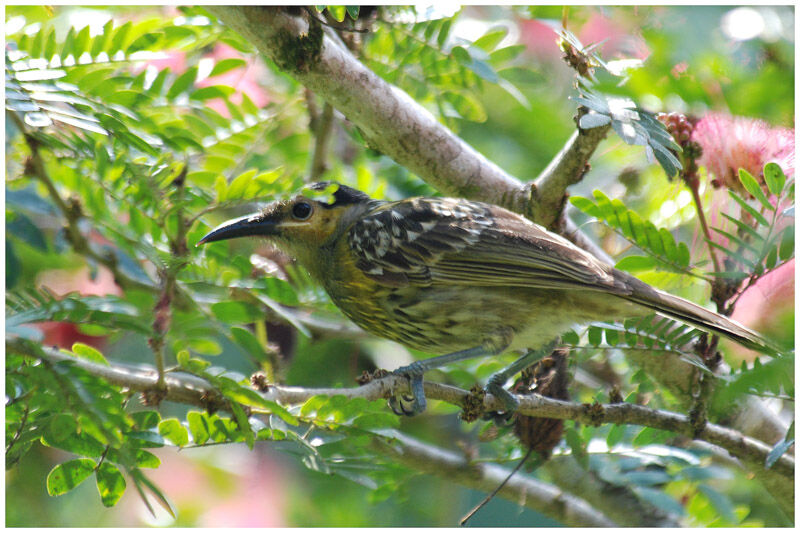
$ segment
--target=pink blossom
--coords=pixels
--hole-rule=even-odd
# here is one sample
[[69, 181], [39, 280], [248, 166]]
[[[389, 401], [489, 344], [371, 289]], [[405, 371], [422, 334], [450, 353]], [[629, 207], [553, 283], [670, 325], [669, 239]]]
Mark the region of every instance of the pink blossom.
[[794, 131], [788, 128], [772, 127], [764, 121], [749, 118], [732, 116], [720, 113], [710, 113], [696, 124], [691, 139], [701, 145], [703, 154], [697, 162], [716, 178], [712, 183], [716, 186], [722, 186], [743, 192], [738, 176], [738, 170], [742, 168], [763, 181], [762, 173], [764, 165], [771, 161], [778, 163], [788, 177], [793, 177], [795, 152], [794, 141]]

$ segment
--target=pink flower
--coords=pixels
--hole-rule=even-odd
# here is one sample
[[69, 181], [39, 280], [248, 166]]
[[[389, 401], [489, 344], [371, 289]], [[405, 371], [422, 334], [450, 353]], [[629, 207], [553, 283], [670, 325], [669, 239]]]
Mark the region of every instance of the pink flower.
[[722, 186], [743, 192], [738, 176], [738, 170], [742, 168], [763, 181], [762, 171], [765, 164], [771, 161], [778, 163], [788, 177], [793, 177], [795, 152], [794, 141], [794, 131], [788, 128], [772, 127], [764, 121], [749, 118], [732, 116], [719, 113], [711, 113], [696, 123], [691, 139], [701, 145], [703, 153], [697, 162], [715, 177], [711, 183], [718, 187]]

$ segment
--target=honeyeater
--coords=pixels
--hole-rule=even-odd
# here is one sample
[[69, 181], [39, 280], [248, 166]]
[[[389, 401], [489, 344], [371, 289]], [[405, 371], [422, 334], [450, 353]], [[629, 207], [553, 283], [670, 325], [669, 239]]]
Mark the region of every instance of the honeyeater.
[[311, 183], [288, 200], [272, 202], [260, 212], [223, 223], [203, 237], [198, 244], [245, 236], [266, 237], [297, 260], [325, 289], [344, 314], [366, 331], [431, 354], [446, 354], [399, 368], [395, 373], [409, 377], [413, 396], [408, 409], [401, 399], [393, 398], [393, 409], [398, 405], [408, 414], [425, 410], [422, 374], [452, 361], [513, 351], [526, 353], [514, 364], [490, 378], [486, 389], [502, 399], [511, 411], [517, 402], [503, 387], [508, 378], [551, 350], [560, 334], [575, 325], [647, 315], [653, 311], [712, 333], [726, 336], [749, 348], [772, 353], [771, 344], [756, 333], [726, 317], [655, 288], [603, 262], [574, 244], [517, 214], [495, 205], [455, 198], [419, 197], [392, 202], [376, 200], [357, 190], [331, 182]]

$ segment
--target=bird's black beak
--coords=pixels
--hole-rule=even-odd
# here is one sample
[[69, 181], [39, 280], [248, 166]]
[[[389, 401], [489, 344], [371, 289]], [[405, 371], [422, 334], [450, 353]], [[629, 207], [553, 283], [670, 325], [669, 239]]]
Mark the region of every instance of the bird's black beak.
[[267, 236], [276, 234], [278, 225], [274, 219], [268, 215], [263, 213], [257, 213], [248, 215], [222, 223], [198, 241], [197, 246], [210, 242], [230, 239], [239, 237], [254, 236]]

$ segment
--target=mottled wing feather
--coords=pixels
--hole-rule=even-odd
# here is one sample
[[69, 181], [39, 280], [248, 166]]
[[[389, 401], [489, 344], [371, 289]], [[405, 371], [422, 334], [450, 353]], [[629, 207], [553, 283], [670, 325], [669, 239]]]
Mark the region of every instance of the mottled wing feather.
[[511, 286], [558, 289], [581, 288], [620, 292], [624, 288], [616, 284], [609, 267], [567, 241], [504, 209], [477, 202], [446, 198], [415, 198], [408, 200], [382, 205], [355, 223], [349, 233], [349, 244], [357, 259], [357, 266], [368, 276], [380, 283], [391, 286], [446, 284], [462, 285]]

